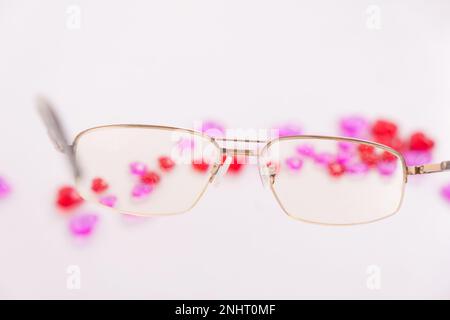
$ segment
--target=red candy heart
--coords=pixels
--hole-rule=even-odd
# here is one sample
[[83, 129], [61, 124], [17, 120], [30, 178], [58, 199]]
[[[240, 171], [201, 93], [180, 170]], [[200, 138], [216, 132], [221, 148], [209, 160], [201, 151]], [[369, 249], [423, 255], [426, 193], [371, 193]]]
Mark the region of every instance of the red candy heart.
[[268, 161], [266, 164], [266, 166], [269, 170], [269, 171], [272, 175], [273, 173], [278, 174], [280, 171], [280, 164], [276, 162], [272, 161]]
[[395, 123], [385, 120], [380, 119], [376, 121], [372, 128], [372, 134], [376, 137], [385, 136], [389, 137], [393, 137], [396, 136], [397, 132], [397, 126]]
[[434, 141], [428, 137], [422, 132], [417, 132], [413, 134], [412, 134], [410, 138], [410, 142], [409, 146], [411, 150], [418, 151], [427, 151], [431, 150], [434, 146]]
[[384, 162], [393, 162], [397, 160], [397, 156], [392, 153], [388, 151], [384, 151], [381, 156], [381, 160]]
[[335, 162], [334, 163], [330, 163], [328, 166], [329, 174], [334, 177], [338, 177], [342, 176], [345, 172], [345, 168], [342, 164]]
[[375, 137], [375, 141], [386, 146], [393, 148], [394, 150], [401, 151], [403, 150], [404, 145], [403, 141], [399, 138], [398, 137], [382, 136], [378, 136], [380, 137]]
[[109, 186], [108, 185], [102, 178], [97, 177], [92, 180], [91, 188], [93, 192], [97, 193], [101, 193], [107, 190]]
[[81, 204], [83, 200], [79, 195], [77, 191], [72, 187], [68, 186], [63, 186], [65, 187], [61, 187], [58, 191], [57, 198], [56, 202], [59, 207], [66, 210], [74, 208]]
[[362, 144], [358, 145], [358, 150], [360, 154], [370, 154], [374, 153], [375, 149], [374, 146], [373, 146], [366, 144]]
[[201, 160], [201, 162], [196, 161], [192, 163], [192, 167], [197, 171], [202, 172], [206, 172], [208, 170], [209, 166], [209, 164], [203, 160]]
[[238, 161], [237, 157], [233, 157], [233, 160], [229, 167], [228, 172], [234, 173], [238, 173], [243, 168], [243, 164], [239, 161]]
[[141, 182], [145, 184], [153, 185], [156, 184], [160, 182], [160, 177], [156, 172], [152, 171], [149, 171], [147, 172], [141, 176]]
[[175, 165], [175, 162], [169, 157], [165, 156], [161, 156], [158, 160], [161, 170], [165, 171], [169, 171], [173, 169]]
[[[243, 167], [243, 162], [246, 160], [241, 157], [235, 156], [234, 155], [228, 169], [228, 172], [233, 173], [238, 173]], [[224, 163], [227, 157], [227, 155], [223, 155], [222, 160], [222, 164]]]
[[379, 159], [377, 154], [375, 153], [361, 153], [360, 156], [361, 161], [368, 166], [372, 166], [376, 165]]

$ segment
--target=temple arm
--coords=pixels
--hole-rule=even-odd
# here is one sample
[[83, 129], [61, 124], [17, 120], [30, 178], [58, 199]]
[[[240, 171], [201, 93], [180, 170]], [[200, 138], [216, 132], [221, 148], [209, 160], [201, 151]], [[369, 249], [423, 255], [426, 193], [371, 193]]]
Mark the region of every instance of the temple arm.
[[443, 162], [431, 164], [427, 164], [418, 166], [408, 166], [407, 169], [408, 175], [426, 174], [440, 172], [449, 170], [450, 172], [450, 161], [443, 161]]
[[74, 151], [72, 145], [68, 141], [64, 128], [52, 105], [47, 99], [42, 97], [37, 97], [37, 105], [38, 111], [47, 129], [48, 134], [50, 138], [54, 144], [57, 150], [58, 150], [66, 155], [74, 175], [76, 177], [80, 176], [80, 171], [75, 159]]

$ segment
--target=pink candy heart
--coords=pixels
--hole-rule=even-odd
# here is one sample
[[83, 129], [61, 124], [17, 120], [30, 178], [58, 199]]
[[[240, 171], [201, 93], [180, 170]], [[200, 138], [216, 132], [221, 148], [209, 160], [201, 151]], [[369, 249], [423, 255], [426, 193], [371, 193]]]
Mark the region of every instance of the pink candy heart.
[[141, 199], [149, 195], [153, 190], [153, 186], [148, 184], [137, 184], [132, 190], [132, 197], [137, 199]]
[[2, 198], [6, 198], [11, 192], [11, 188], [8, 182], [4, 178], [0, 177], [0, 199]]
[[138, 162], [134, 162], [130, 163], [130, 172], [134, 175], [140, 176], [144, 175], [147, 171], [147, 167], [144, 163]]
[[308, 144], [301, 144], [303, 145], [299, 145], [296, 149], [297, 153], [298, 153], [303, 156], [308, 157], [313, 157], [315, 153], [314, 148], [312, 145]]
[[403, 155], [408, 166], [417, 166], [429, 163], [432, 161], [432, 154], [428, 151], [413, 151], [409, 150], [404, 152]]
[[395, 172], [397, 168], [397, 162], [393, 161], [394, 162], [391, 162], [382, 161], [377, 164], [377, 168], [379, 173], [384, 176], [389, 176], [395, 173]]
[[99, 202], [104, 205], [112, 208], [115, 207], [117, 201], [117, 197], [113, 195], [107, 195], [109, 196], [104, 196], [100, 198]]
[[72, 217], [69, 223], [69, 229], [71, 233], [75, 236], [84, 236], [82, 237], [88, 236], [92, 233], [98, 221], [98, 218], [96, 214], [90, 213], [84, 213], [82, 214], [76, 215]]
[[442, 186], [441, 193], [442, 197], [448, 202], [450, 203], [450, 184], [448, 184], [443, 187]]
[[281, 137], [291, 136], [300, 135], [302, 134], [302, 130], [298, 125], [289, 123], [287, 124], [281, 125], [274, 128], [274, 129], [278, 131], [278, 136]]
[[201, 132], [211, 137], [217, 138], [218, 137], [223, 137], [225, 134], [225, 130], [224, 126], [223, 126], [217, 122], [213, 121], [206, 121], [202, 123], [202, 125]]
[[327, 152], [323, 152], [315, 155], [314, 160], [317, 164], [326, 165], [327, 165], [334, 161], [334, 157], [335, 158], [333, 154]]
[[303, 160], [299, 158], [295, 157], [291, 157], [285, 160], [286, 164], [291, 170], [292, 170], [296, 171], [301, 169], [303, 165]]
[[349, 165], [346, 165], [346, 172], [352, 174], [358, 175], [359, 174], [364, 174], [368, 172], [369, 168], [366, 164], [359, 162], [358, 163], [354, 163]]
[[369, 125], [368, 121], [364, 118], [359, 116], [351, 116], [341, 119], [341, 120], [339, 125], [341, 134], [345, 136], [358, 138], [362, 138], [366, 136], [368, 131]]

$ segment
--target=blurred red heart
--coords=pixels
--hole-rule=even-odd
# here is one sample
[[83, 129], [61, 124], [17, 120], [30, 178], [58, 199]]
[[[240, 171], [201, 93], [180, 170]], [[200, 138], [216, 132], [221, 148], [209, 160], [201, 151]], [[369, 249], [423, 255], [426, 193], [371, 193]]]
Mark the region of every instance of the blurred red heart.
[[160, 177], [156, 172], [152, 171], [148, 171], [143, 175], [141, 177], [141, 182], [145, 184], [151, 185], [156, 184], [160, 182]]
[[384, 151], [381, 156], [382, 161], [387, 162], [393, 162], [397, 160], [398, 159], [396, 155], [388, 151]]
[[175, 165], [175, 162], [169, 157], [165, 156], [161, 156], [158, 160], [161, 170], [165, 171], [169, 171], [173, 169]]
[[393, 148], [394, 150], [401, 151], [403, 150], [404, 145], [403, 141], [399, 138], [394, 136], [395, 137], [385, 136], [380, 136], [375, 138], [375, 141], [386, 146]]
[[97, 178], [99, 177], [92, 179], [91, 189], [96, 193], [101, 193], [107, 190], [109, 186], [108, 185], [102, 178]]
[[329, 174], [334, 177], [338, 177], [342, 176], [345, 172], [345, 168], [343, 165], [336, 162], [332, 163], [331, 162], [328, 166]]
[[435, 142], [424, 134], [423, 132], [417, 132], [413, 134], [412, 134], [410, 138], [410, 150], [421, 151], [427, 151], [431, 150], [434, 146]]
[[79, 205], [83, 202], [83, 200], [79, 195], [77, 191], [72, 187], [68, 186], [63, 186], [65, 187], [61, 187], [58, 191], [57, 198], [56, 202], [59, 207], [63, 209], [71, 209]]
[[366, 144], [359, 144], [358, 146], [358, 150], [360, 154], [370, 154], [374, 153], [375, 149], [374, 146]]
[[[236, 173], [240, 172], [243, 167], [243, 165], [245, 162], [245, 158], [243, 157], [233, 156], [230, 164], [228, 170], [229, 173]], [[226, 161], [227, 155], [223, 155], [222, 160], [222, 164]]]
[[378, 155], [375, 153], [360, 153], [360, 160], [369, 167], [374, 166], [378, 163], [379, 159]]
[[209, 169], [209, 165], [206, 161], [202, 160], [200, 162], [196, 161], [195, 160], [192, 164], [192, 166], [196, 171], [201, 172], [205, 172]]
[[396, 136], [397, 132], [397, 125], [394, 123], [390, 121], [380, 119], [375, 122], [372, 128], [372, 134], [376, 137], [385, 136], [392, 137]]

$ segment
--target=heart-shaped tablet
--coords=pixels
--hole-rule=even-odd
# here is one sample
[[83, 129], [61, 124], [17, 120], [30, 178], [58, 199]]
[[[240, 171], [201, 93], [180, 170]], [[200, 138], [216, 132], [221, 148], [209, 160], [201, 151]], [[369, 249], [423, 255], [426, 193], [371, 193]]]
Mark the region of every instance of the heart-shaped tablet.
[[84, 213], [75, 216], [70, 220], [69, 225], [69, 229], [74, 236], [78, 236], [83, 237], [89, 236], [93, 231], [98, 221], [98, 217], [96, 214], [90, 213]]
[[131, 174], [138, 176], [141, 176], [147, 172], [147, 167], [144, 163], [140, 162], [131, 162], [129, 166]]
[[105, 180], [102, 179], [97, 177], [92, 180], [91, 188], [93, 192], [97, 193], [101, 193], [107, 190], [109, 186], [108, 185]]
[[160, 177], [156, 172], [152, 171], [149, 171], [147, 172], [141, 176], [141, 182], [145, 184], [152, 185], [159, 183], [160, 179]]
[[303, 160], [298, 157], [290, 157], [285, 160], [285, 163], [289, 168], [290, 169], [294, 171], [297, 171], [301, 169], [303, 165]]
[[147, 184], [139, 184], [135, 186], [134, 186], [132, 190], [132, 197], [136, 199], [141, 199], [147, 197], [153, 190], [153, 185]]
[[6, 198], [10, 193], [11, 192], [11, 188], [7, 181], [4, 178], [0, 177], [0, 199], [2, 198]]
[[164, 156], [162, 156], [158, 158], [159, 166], [163, 171], [169, 171], [173, 169], [175, 165], [175, 163], [170, 157]]
[[[238, 156], [234, 155], [232, 158], [230, 165], [229, 165], [227, 173], [237, 174], [238, 173], [243, 169], [243, 165], [245, 164], [246, 158], [242, 156]], [[223, 154], [221, 164], [224, 164], [227, 159], [227, 155]]]
[[435, 142], [424, 134], [423, 132], [417, 132], [413, 134], [412, 134], [410, 138], [410, 150], [421, 151], [427, 151], [431, 150], [434, 146]]
[[335, 162], [328, 164], [328, 168], [329, 174], [333, 177], [338, 177], [342, 176], [345, 172], [345, 166], [342, 165], [342, 164]]
[[192, 164], [193, 169], [199, 172], [205, 173], [204, 172], [208, 171], [209, 167], [209, 165], [205, 160], [197, 161], [199, 160], [195, 161]]
[[377, 120], [374, 124], [372, 128], [372, 134], [376, 137], [385, 136], [392, 137], [396, 136], [397, 132], [397, 125], [394, 123], [390, 121], [380, 119], [382, 120]]
[[78, 193], [73, 187], [69, 186], [62, 186], [58, 191], [57, 198], [56, 202], [59, 207], [63, 209], [71, 209], [76, 207], [81, 204], [83, 200]]
[[117, 197], [113, 195], [106, 195], [108, 196], [104, 196], [99, 199], [99, 202], [104, 205], [108, 207], [114, 208], [116, 205], [117, 201]]

